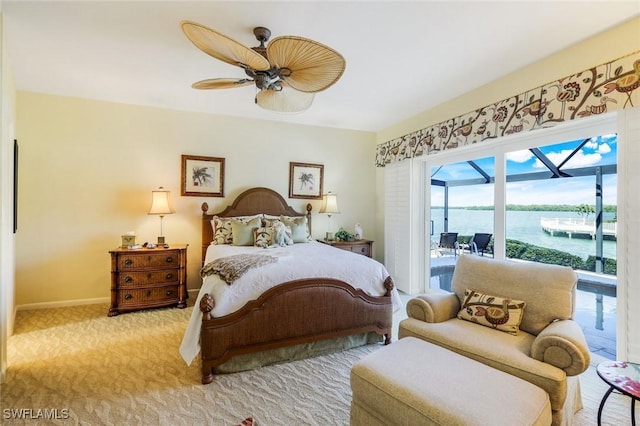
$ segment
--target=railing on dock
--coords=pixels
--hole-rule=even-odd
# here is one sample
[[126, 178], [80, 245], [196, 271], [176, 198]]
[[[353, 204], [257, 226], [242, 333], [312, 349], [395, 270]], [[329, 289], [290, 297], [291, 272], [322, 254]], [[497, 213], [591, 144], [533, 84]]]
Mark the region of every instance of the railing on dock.
[[[540, 223], [543, 230], [552, 236], [557, 235], [572, 238], [573, 236], [582, 237], [588, 236], [595, 240], [596, 230], [595, 221], [578, 218], [549, 218], [541, 217]], [[617, 222], [603, 222], [602, 227], [603, 237], [609, 239], [617, 239]]]

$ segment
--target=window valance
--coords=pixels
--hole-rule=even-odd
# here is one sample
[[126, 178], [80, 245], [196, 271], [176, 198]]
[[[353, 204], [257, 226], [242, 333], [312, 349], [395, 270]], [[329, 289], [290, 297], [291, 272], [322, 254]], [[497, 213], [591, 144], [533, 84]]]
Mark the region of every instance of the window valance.
[[477, 143], [504, 136], [553, 126], [566, 121], [632, 107], [640, 104], [640, 56], [640, 50], [626, 56], [544, 85], [465, 114], [377, 145], [376, 166], [382, 167], [390, 163], [427, 154]]

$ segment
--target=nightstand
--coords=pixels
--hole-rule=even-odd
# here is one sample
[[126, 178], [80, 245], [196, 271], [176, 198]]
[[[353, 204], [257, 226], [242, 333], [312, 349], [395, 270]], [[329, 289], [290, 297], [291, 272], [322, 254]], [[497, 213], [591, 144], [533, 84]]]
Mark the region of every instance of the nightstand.
[[372, 250], [373, 240], [360, 239], [362, 240], [346, 241], [338, 241], [316, 240], [322, 243], [344, 250], [364, 255], [368, 257], [372, 257]]
[[187, 295], [186, 288], [187, 244], [181, 245], [172, 245], [167, 248], [157, 248], [149, 249], [145, 248], [135, 249], [120, 248], [110, 251], [111, 257], [111, 304], [108, 315], [113, 316], [123, 312], [169, 306], [176, 306], [180, 308], [185, 308]]

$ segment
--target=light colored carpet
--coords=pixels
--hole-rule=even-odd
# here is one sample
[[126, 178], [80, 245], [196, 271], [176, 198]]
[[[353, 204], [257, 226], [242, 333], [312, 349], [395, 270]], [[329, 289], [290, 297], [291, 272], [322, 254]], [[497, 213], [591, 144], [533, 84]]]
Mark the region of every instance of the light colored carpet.
[[[349, 383], [349, 372], [353, 363], [382, 346], [372, 345], [311, 359], [261, 368], [253, 371], [217, 376], [212, 384], [201, 386], [199, 362], [187, 368], [177, 352], [191, 309], [161, 309], [131, 313], [109, 318], [107, 304], [100, 304], [34, 311], [20, 311], [17, 316], [14, 335], [9, 339], [8, 350], [9, 363], [6, 381], [1, 390], [0, 424], [167, 425], [233, 425], [252, 415], [258, 425], [348, 425], [351, 394]], [[598, 405], [607, 387], [597, 376], [592, 366], [581, 378], [585, 408], [574, 417], [576, 425], [595, 425]], [[612, 394], [604, 410], [603, 425], [629, 425], [629, 397]], [[69, 417], [55, 420], [35, 419], [39, 410], [48, 410], [49, 416], [57, 410], [58, 417]], [[7, 410], [18, 410], [31, 416], [27, 421], [13, 419]]]

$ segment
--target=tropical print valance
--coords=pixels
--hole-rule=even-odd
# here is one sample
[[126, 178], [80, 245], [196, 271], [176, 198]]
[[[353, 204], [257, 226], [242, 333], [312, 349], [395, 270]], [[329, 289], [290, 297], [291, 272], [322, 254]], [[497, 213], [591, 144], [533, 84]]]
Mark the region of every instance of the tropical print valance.
[[640, 50], [624, 57], [511, 97], [468, 113], [377, 145], [376, 166], [383, 167], [387, 164], [398, 161], [444, 150], [477, 143], [512, 134], [553, 126], [562, 122], [640, 105], [640, 57]]

